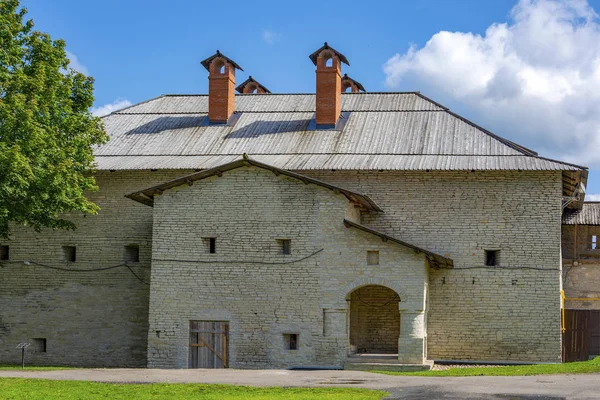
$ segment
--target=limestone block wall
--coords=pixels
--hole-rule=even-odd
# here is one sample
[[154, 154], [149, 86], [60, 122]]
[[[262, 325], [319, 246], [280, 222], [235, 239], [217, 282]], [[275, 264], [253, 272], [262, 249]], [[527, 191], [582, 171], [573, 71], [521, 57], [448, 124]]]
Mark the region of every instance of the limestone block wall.
[[[35, 262], [55, 268], [80, 269], [106, 268], [124, 263], [124, 246], [134, 244], [139, 246], [139, 262], [130, 264], [132, 270], [144, 281], [149, 281], [150, 275], [152, 209], [122, 197], [127, 193], [156, 184], [180, 175], [182, 171], [148, 172], [130, 172], [98, 173], [97, 180], [100, 190], [89, 197], [102, 208], [97, 216], [70, 216], [76, 221], [78, 229], [74, 231], [58, 231], [44, 230], [40, 233], [21, 227], [15, 227], [11, 240], [0, 243], [9, 246], [9, 261], [0, 261], [0, 364], [20, 363], [20, 353], [14, 347], [21, 342], [31, 342], [35, 339], [46, 339], [46, 352], [41, 352], [41, 346], [32, 346], [28, 351], [26, 362], [34, 365], [115, 366], [142, 367], [146, 365], [149, 286], [141, 282], [124, 266], [97, 272], [68, 272], [38, 266]], [[63, 261], [62, 249], [65, 245], [76, 246], [76, 263]], [[27, 260], [32, 262], [28, 265], [23, 264]]]
[[[166, 192], [155, 198], [154, 215], [152, 282], [150, 304], [148, 347], [148, 363], [150, 367], [173, 368], [189, 368], [189, 321], [227, 321], [229, 325], [229, 366], [236, 368], [278, 368], [307, 365], [342, 365], [349, 349], [347, 296], [354, 290], [366, 285], [377, 284], [391, 288], [412, 308], [424, 309], [424, 290], [427, 278], [427, 266], [423, 255], [359, 230], [347, 228], [342, 224], [347, 211], [347, 198], [315, 185], [306, 185], [297, 180], [256, 168], [241, 168]], [[285, 349], [284, 334], [298, 334], [298, 350]], [[278, 239], [291, 239], [292, 255], [282, 255]], [[380, 251], [380, 264], [367, 266], [367, 251]], [[216, 238], [216, 252], [212, 255], [202, 243], [209, 237]]]
[[[370, 196], [386, 212], [378, 215], [362, 215], [364, 224], [411, 243], [452, 258], [456, 268], [452, 270], [431, 271], [429, 303], [427, 317], [428, 359], [439, 359], [538, 361], [560, 361], [561, 347], [560, 325], [561, 253], [561, 172], [343, 172], [311, 172], [314, 177]], [[484, 267], [484, 253], [487, 249], [500, 251], [498, 267], [489, 268]]]

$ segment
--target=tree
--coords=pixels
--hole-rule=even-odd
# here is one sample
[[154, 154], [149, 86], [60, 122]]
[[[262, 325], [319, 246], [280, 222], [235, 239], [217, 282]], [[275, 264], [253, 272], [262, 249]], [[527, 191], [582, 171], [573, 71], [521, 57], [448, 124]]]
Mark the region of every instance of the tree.
[[27, 10], [20, 7], [19, 0], [0, 0], [0, 237], [8, 238], [11, 224], [27, 225], [38, 231], [44, 227], [55, 229], [74, 229], [76, 225], [65, 217], [65, 213], [75, 212], [86, 214], [96, 214], [99, 208], [85, 197], [84, 192], [98, 190], [92, 174], [94, 170], [93, 146], [104, 143], [108, 140], [101, 120], [88, 112], [94, 101], [93, 90], [94, 80], [70, 68], [63, 40], [52, 40], [48, 34], [33, 30], [33, 20], [24, 21]]

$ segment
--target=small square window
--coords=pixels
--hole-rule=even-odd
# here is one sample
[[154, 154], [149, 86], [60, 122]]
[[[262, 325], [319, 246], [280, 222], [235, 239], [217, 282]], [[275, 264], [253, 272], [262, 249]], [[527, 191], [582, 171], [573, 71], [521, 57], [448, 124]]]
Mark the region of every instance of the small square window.
[[208, 253], [212, 254], [216, 253], [216, 238], [214, 237], [207, 237], [203, 239], [205, 246], [205, 248]]
[[0, 261], [5, 261], [9, 260], [9, 246], [7, 245], [1, 245], [0, 248]]
[[74, 246], [62, 246], [63, 257], [63, 261], [70, 262], [75, 262], [76, 260], [76, 247]]
[[136, 244], [131, 244], [124, 247], [124, 261], [127, 263], [135, 263], [139, 262], [139, 246]]
[[367, 265], [379, 265], [379, 251], [367, 251]]
[[591, 238], [591, 249], [595, 250], [600, 248], [599, 245], [598, 240], [598, 236], [596, 235], [592, 235]]
[[298, 348], [298, 334], [283, 334], [285, 349], [290, 350], [297, 350]]
[[291, 240], [289, 239], [281, 239], [277, 241], [280, 243], [281, 249], [281, 253], [285, 255], [290, 255], [291, 253]]
[[36, 352], [41, 352], [45, 353], [47, 350], [46, 346], [47, 342], [46, 338], [34, 338], [33, 341], [33, 350]]
[[486, 250], [484, 251], [485, 255], [485, 265], [488, 266], [497, 266], [499, 265], [499, 261], [500, 251], [498, 250]]

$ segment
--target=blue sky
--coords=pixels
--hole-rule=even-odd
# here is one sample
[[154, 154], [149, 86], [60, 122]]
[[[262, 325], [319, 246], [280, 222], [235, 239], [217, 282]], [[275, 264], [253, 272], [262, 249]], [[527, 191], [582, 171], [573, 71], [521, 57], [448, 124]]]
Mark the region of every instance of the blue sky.
[[600, 100], [600, 39], [600, 26], [595, 11], [600, 11], [600, 0], [462, 0], [378, 1], [355, 5], [346, 1], [231, 1], [226, 2], [185, 0], [161, 1], [106, 0], [102, 2], [74, 0], [21, 0], [38, 28], [66, 41], [73, 65], [96, 78], [96, 106], [101, 112], [167, 93], [207, 93], [206, 72], [199, 63], [218, 49], [245, 68], [236, 77], [240, 83], [250, 74], [274, 92], [314, 92], [314, 67], [307, 56], [325, 41], [347, 56], [351, 65], [343, 70], [363, 84], [368, 91], [420, 91], [497, 134], [539, 151], [541, 155], [583, 164], [591, 168], [588, 193], [600, 194]]

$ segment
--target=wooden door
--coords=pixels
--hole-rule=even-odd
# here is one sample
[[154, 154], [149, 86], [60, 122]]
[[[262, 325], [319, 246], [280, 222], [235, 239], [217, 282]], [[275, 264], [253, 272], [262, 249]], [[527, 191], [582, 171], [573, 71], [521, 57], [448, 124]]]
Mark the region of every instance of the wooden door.
[[592, 338], [591, 331], [591, 310], [584, 310], [564, 309], [564, 319], [565, 331], [563, 334], [563, 362], [584, 361], [588, 359], [589, 347]]
[[228, 322], [224, 321], [190, 321], [190, 345], [189, 368], [227, 368], [228, 364], [227, 359], [228, 329]]

